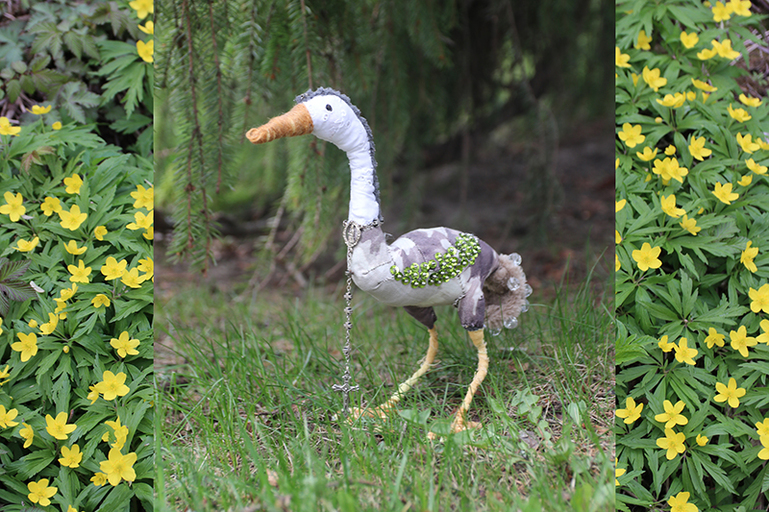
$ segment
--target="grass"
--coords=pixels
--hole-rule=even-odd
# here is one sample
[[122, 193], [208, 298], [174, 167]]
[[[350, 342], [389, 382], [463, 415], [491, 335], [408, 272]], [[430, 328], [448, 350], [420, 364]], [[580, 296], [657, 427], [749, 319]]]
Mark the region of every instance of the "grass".
[[[482, 428], [431, 442], [426, 432], [447, 430], [453, 411], [460, 404], [477, 365], [476, 352], [451, 307], [437, 309], [440, 348], [436, 365], [399, 404], [398, 413], [386, 421], [347, 423], [336, 419], [343, 397], [330, 389], [343, 374], [343, 290], [310, 290], [299, 300], [272, 293], [248, 303], [229, 293], [182, 287], [169, 296], [156, 295], [156, 375], [158, 390], [158, 475], [156, 481], [159, 510], [229, 511], [478, 510], [614, 510], [613, 453], [614, 373], [612, 316], [604, 294], [588, 283], [578, 287], [561, 286], [547, 305], [533, 304], [518, 329], [487, 338], [491, 360], [489, 372], [470, 409], [469, 418], [484, 423]], [[355, 403], [378, 405], [416, 369], [427, 347], [427, 331], [403, 311], [384, 306], [358, 291], [353, 300], [353, 377], [362, 390], [352, 396]]]

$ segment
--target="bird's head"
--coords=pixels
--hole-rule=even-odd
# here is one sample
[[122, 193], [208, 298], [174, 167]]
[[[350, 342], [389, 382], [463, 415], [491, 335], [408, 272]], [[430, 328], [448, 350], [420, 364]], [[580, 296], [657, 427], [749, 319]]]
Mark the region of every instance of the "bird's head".
[[364, 144], [370, 143], [370, 130], [364, 119], [346, 96], [332, 89], [320, 88], [300, 95], [296, 99], [297, 103], [289, 112], [269, 120], [266, 124], [248, 131], [246, 135], [253, 144], [259, 144], [285, 137], [297, 136], [311, 133], [320, 139], [328, 141], [347, 152], [362, 148]]

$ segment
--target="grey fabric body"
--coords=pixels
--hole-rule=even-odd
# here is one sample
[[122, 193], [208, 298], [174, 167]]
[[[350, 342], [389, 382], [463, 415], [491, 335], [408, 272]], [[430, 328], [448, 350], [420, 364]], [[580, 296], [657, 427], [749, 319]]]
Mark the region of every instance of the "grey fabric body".
[[390, 269], [394, 264], [400, 271], [413, 263], [420, 263], [434, 259], [436, 253], [442, 253], [452, 246], [461, 232], [446, 228], [419, 229], [406, 233], [388, 246], [381, 228], [375, 225], [362, 231], [360, 240], [352, 252], [350, 264], [353, 280], [357, 286], [385, 304], [406, 307], [407, 311], [430, 329], [435, 323], [435, 313], [430, 311], [435, 305], [453, 305], [457, 307], [462, 325], [469, 330], [481, 329], [484, 325], [485, 307], [483, 284], [487, 276], [497, 269], [497, 253], [487, 244], [479, 239], [481, 250], [474, 264], [465, 269], [460, 275], [438, 286], [427, 286], [417, 289], [394, 279]]

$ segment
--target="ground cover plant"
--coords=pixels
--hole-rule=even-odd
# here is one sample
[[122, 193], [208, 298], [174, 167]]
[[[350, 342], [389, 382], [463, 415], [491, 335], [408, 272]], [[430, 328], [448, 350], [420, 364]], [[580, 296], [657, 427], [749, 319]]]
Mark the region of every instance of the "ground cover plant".
[[[147, 130], [152, 59], [146, 48], [152, 31], [144, 2], [28, 3], [14, 7], [0, 24], [0, 36], [5, 44], [0, 51], [0, 223], [0, 508], [5, 511], [35, 510], [73, 512], [153, 510], [153, 360], [153, 203], [151, 129]], [[141, 40], [139, 24], [149, 32]]]
[[616, 194], [617, 419], [617, 507], [622, 510], [765, 510], [769, 504], [769, 473], [765, 462], [769, 457], [769, 256], [769, 197], [766, 180], [769, 149], [765, 76], [751, 72], [758, 54], [767, 52], [764, 27], [766, 16], [755, 12], [750, 2], [736, 0], [722, 3], [617, 1], [616, 92]]
[[[157, 300], [156, 376], [159, 390], [158, 425], [166, 434], [158, 438], [159, 468], [156, 487], [161, 510], [231, 511], [264, 510], [614, 510], [612, 413], [613, 409], [613, 335], [610, 310], [604, 305], [604, 295], [586, 286], [541, 305], [536, 303], [521, 319], [521, 327], [489, 339], [491, 367], [469, 414], [484, 427], [449, 437], [442, 442], [427, 440], [428, 430], [449, 427], [451, 410], [459, 405], [477, 363], [477, 354], [450, 308], [438, 311], [441, 340], [437, 364], [399, 405], [399, 413], [386, 422], [346, 424], [334, 418], [342, 406], [342, 397], [330, 388], [341, 381], [343, 369], [343, 283], [329, 289], [310, 289], [298, 299], [268, 289], [254, 301], [205, 285], [206, 294], [186, 285], [169, 286], [167, 280]], [[428, 339], [424, 328], [407, 315], [360, 293], [353, 298], [353, 374], [362, 391], [353, 398], [374, 404], [389, 396], [403, 375], [409, 374], [424, 354]]]

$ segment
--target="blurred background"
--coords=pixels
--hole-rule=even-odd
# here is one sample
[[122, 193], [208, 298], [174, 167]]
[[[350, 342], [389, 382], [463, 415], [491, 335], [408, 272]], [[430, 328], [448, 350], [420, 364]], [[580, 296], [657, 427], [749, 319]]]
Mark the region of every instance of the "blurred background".
[[344, 276], [344, 249], [339, 231], [348, 211], [349, 172], [345, 155], [335, 147], [308, 135], [254, 147], [244, 137], [245, 131], [291, 109], [295, 95], [323, 85], [345, 92], [368, 120], [374, 134], [385, 231], [397, 236], [411, 229], [443, 225], [475, 233], [501, 252], [520, 252], [535, 290], [562, 278], [567, 265], [582, 275], [603, 255], [601, 270], [606, 277], [612, 269], [613, 184], [612, 85], [613, 12], [607, 0], [471, 0], [398, 2], [385, 0], [277, 1], [262, 0], [195, 2], [184, 0], [157, 0], [155, 134], [156, 176], [156, 249], [161, 290], [165, 284], [203, 270], [217, 285], [255, 291], [270, 286], [300, 290], [310, 283], [336, 282]]

